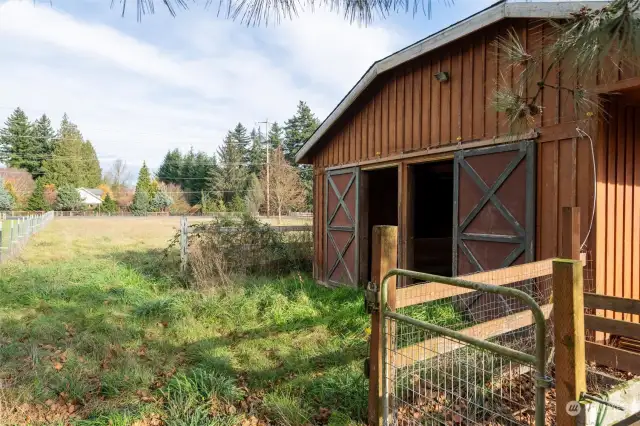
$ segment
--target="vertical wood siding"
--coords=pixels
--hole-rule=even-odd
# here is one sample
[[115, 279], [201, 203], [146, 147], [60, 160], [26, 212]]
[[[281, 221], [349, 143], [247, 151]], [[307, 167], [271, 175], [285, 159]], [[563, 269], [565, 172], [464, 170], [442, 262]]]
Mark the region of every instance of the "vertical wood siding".
[[[510, 68], [496, 45], [497, 37], [505, 37], [512, 28], [518, 33], [524, 45], [535, 51], [554, 41], [552, 31], [548, 24], [539, 20], [513, 19], [501, 22], [427, 54], [378, 78], [369, 91], [361, 97], [326, 136], [312, 156], [317, 167], [326, 167], [384, 158], [391, 155], [423, 150], [427, 148], [486, 139], [507, 134], [509, 130], [503, 113], [497, 113], [491, 104], [493, 94], [499, 81], [514, 85], [521, 70]], [[574, 122], [575, 118], [571, 96], [565, 91], [545, 87], [540, 100], [543, 110], [536, 124], [542, 127]], [[611, 67], [589, 81], [580, 82], [586, 85], [621, 80], [633, 71]], [[565, 64], [560, 70], [551, 73], [549, 84], [566, 83], [577, 74]], [[536, 83], [548, 65], [542, 63], [528, 83], [524, 93], [537, 91]], [[450, 72], [450, 81], [443, 83], [435, 81], [434, 74], [440, 71]]]
[[[537, 173], [536, 252], [536, 259], [546, 259], [557, 256], [560, 251], [560, 245], [561, 225], [560, 220], [562, 207], [580, 206], [581, 243], [586, 241], [584, 248], [587, 251], [595, 251], [595, 231], [589, 232], [589, 225], [593, 211], [594, 183], [593, 160], [589, 138], [573, 138], [553, 139], [538, 143]], [[596, 141], [595, 126], [590, 126], [594, 129], [587, 129], [595, 142]]]
[[[597, 221], [596, 284], [598, 293], [627, 298], [640, 299], [640, 104], [626, 103], [624, 98], [618, 99], [613, 98], [607, 105], [609, 117], [601, 126], [597, 153], [598, 159], [597, 186], [598, 194]], [[607, 317], [640, 322], [638, 315], [606, 312]]]
[[[309, 155], [315, 170], [314, 186], [315, 278], [322, 281], [326, 219], [324, 215], [325, 168], [373, 160], [382, 161], [397, 154], [422, 151], [427, 154], [427, 148], [470, 142], [505, 135], [508, 131], [503, 114], [497, 113], [492, 105], [492, 96], [500, 80], [515, 83], [520, 70], [507, 68], [495, 42], [498, 37], [507, 35], [509, 29], [514, 28], [527, 48], [535, 51], [554, 41], [550, 26], [540, 20], [512, 19], [498, 23], [458, 41], [426, 54], [379, 77], [331, 129]], [[626, 127], [610, 126], [589, 131], [595, 142], [597, 133], [608, 135], [606, 149], [598, 154], [598, 179], [597, 232], [592, 231], [585, 247], [596, 256], [596, 280], [603, 293], [638, 298], [640, 283], [640, 180], [640, 154], [616, 136], [622, 131], [626, 139], [638, 136]], [[593, 206], [594, 185], [592, 157], [588, 139], [547, 135], [576, 130], [572, 100], [559, 90], [545, 88], [539, 101], [543, 108], [535, 123], [545, 136], [539, 142], [537, 152], [537, 213], [536, 258], [543, 259], [557, 255], [560, 247], [560, 213], [563, 206], [581, 206], [582, 240], [586, 236]], [[589, 81], [579, 81], [586, 86], [609, 83], [640, 74], [636, 71], [612, 65]], [[551, 75], [550, 84], [564, 83], [577, 75], [567, 65]], [[532, 94], [547, 65], [543, 63], [527, 85], [526, 92]], [[440, 71], [450, 71], [450, 82], [438, 83], [433, 75]], [[617, 266], [621, 253], [625, 253], [625, 259]], [[632, 112], [625, 111], [631, 123]], [[640, 113], [633, 118], [640, 123]]]

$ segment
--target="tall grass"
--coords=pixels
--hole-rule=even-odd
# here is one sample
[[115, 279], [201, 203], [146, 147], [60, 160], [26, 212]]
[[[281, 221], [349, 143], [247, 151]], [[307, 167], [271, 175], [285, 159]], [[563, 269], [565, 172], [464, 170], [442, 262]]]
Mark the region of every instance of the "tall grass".
[[[62, 413], [58, 424], [101, 425], [129, 425], [139, 421], [161, 421], [168, 425], [237, 425], [250, 418], [316, 422], [314, 418], [323, 408], [335, 412], [335, 419], [361, 424], [366, 416], [366, 383], [361, 366], [367, 351], [365, 330], [367, 323], [360, 293], [349, 289], [330, 290], [318, 286], [304, 273], [275, 278], [247, 277], [215, 292], [184, 289], [170, 265], [160, 271], [156, 268], [165, 260], [164, 253], [135, 241], [125, 246], [99, 239], [100, 249], [91, 250], [92, 244], [80, 233], [73, 235], [74, 254], [65, 254], [57, 241], [35, 240], [25, 253], [30, 263], [19, 260], [0, 266], [0, 383], [5, 399], [15, 402], [13, 409], [0, 412], [0, 424], [21, 424], [29, 417], [33, 424], [56, 424], [45, 419], [54, 408]], [[37, 250], [58, 250], [65, 256], [37, 257]]]

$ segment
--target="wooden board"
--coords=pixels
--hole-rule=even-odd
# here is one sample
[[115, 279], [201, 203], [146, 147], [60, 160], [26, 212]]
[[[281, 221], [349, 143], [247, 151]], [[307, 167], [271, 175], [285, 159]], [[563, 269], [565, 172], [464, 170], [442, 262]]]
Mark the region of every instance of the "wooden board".
[[589, 293], [585, 293], [584, 300], [585, 307], [596, 309], [608, 310], [623, 313], [628, 313], [640, 315], [640, 300], [611, 296]]
[[585, 329], [604, 332], [616, 335], [620, 335], [635, 338], [640, 338], [640, 324], [633, 323], [627, 321], [608, 318], [586, 314], [584, 319]]
[[[548, 259], [546, 260], [531, 262], [526, 264], [458, 277], [469, 281], [497, 285], [506, 285], [518, 282], [552, 275], [552, 266], [554, 259]], [[397, 290], [397, 308], [410, 306], [450, 297], [461, 295], [475, 291], [463, 288], [435, 282], [430, 282], [415, 285]], [[586, 264], [586, 256], [582, 255], [580, 256], [583, 266]]]
[[640, 374], [640, 354], [613, 347], [591, 342], [586, 342], [585, 345], [587, 361], [591, 361], [597, 364], [628, 372], [635, 374]]
[[[466, 343], [460, 342], [444, 337], [437, 337], [403, 348], [397, 350], [393, 364], [397, 368], [411, 365], [458, 349], [467, 345]], [[482, 339], [487, 339], [505, 334], [533, 324], [535, 323], [532, 316], [531, 311], [525, 311], [489, 321], [464, 329], [459, 332], [471, 337]], [[553, 305], [549, 304], [541, 307], [544, 314], [545, 318], [549, 318]]]
[[[517, 282], [549, 275], [552, 273], [552, 263], [554, 259], [540, 261], [484, 272], [472, 274], [460, 277], [465, 280], [480, 283], [499, 285], [505, 285]], [[428, 302], [444, 298], [460, 295], [476, 291], [468, 289], [435, 282], [420, 284], [397, 290], [397, 307], [399, 308]]]

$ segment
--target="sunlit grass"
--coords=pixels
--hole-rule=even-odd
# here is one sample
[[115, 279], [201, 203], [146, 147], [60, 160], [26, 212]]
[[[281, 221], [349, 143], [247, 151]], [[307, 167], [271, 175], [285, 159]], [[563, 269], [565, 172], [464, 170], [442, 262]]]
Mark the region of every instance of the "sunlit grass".
[[47, 229], [34, 237], [20, 257], [0, 267], [0, 424], [43, 424], [114, 425], [150, 424], [185, 425], [234, 425], [253, 416], [276, 424], [310, 422], [325, 409], [331, 410], [331, 424], [362, 424], [366, 410], [366, 382], [361, 370], [367, 350], [365, 330], [367, 322], [359, 292], [347, 289], [330, 290], [316, 285], [310, 278], [296, 274], [281, 279], [247, 278], [233, 287], [215, 292], [198, 292], [185, 289], [177, 275], [177, 256], [166, 258], [162, 250], [174, 231], [179, 219], [86, 219], [56, 219]]

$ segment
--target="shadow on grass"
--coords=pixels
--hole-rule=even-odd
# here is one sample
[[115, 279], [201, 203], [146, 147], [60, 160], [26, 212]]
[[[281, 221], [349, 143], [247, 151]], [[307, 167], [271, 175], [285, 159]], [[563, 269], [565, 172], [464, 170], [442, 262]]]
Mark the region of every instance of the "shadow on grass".
[[[324, 407], [339, 409], [359, 420], [367, 404], [361, 362], [366, 355], [361, 295], [357, 291], [321, 289], [308, 279], [252, 279], [238, 286], [242, 296], [206, 295], [179, 289], [177, 257], [166, 256], [163, 250], [127, 250], [103, 254], [103, 259], [115, 261], [122, 266], [103, 271], [100, 263], [85, 269], [83, 278], [69, 281], [70, 271], [78, 268], [74, 261], [43, 268], [27, 268], [13, 271], [11, 277], [0, 277], [0, 381], [9, 378], [17, 395], [30, 395], [38, 404], [65, 394], [86, 407], [87, 412], [78, 414], [84, 418], [106, 407], [128, 407], [134, 400], [140, 409], [156, 402], [138, 400], [139, 390], [158, 394], [172, 374], [200, 368], [234, 377], [245, 377], [251, 392], [293, 391], [302, 396], [304, 405], [314, 410]], [[322, 329], [318, 339], [300, 343], [306, 335]], [[265, 364], [252, 364], [253, 356]]]
[[178, 253], [173, 251], [168, 252], [163, 249], [151, 249], [142, 251], [138, 250], [129, 250], [109, 253], [102, 257], [106, 259], [113, 260], [138, 272], [147, 278], [159, 280], [174, 280], [177, 284], [180, 280], [179, 268], [180, 262]]

